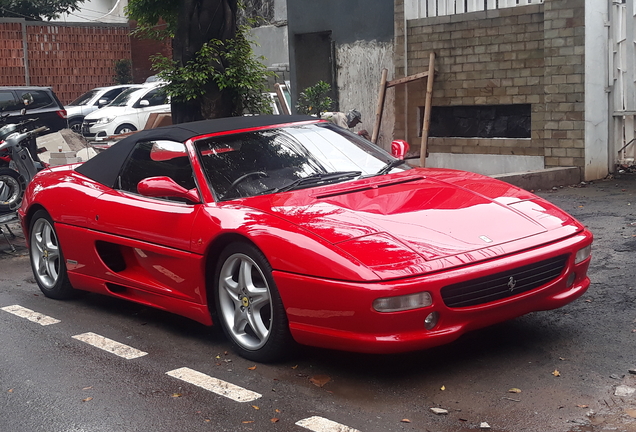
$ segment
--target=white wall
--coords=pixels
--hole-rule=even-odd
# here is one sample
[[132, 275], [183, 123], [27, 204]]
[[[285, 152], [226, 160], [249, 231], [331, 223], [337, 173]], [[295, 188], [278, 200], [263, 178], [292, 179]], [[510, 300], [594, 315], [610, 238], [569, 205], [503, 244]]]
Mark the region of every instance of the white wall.
[[586, 0], [585, 9], [585, 165], [584, 174], [585, 180], [592, 180], [607, 177], [610, 165], [614, 163], [614, 156], [609, 157], [613, 147], [610, 143], [609, 132], [611, 112], [609, 107], [608, 78], [608, 27], [604, 26], [608, 18], [608, 1]]
[[[383, 68], [387, 68], [390, 75], [393, 71], [393, 42], [359, 41], [350, 44], [341, 44], [336, 47], [336, 54], [338, 93], [340, 110], [345, 113], [352, 109], [356, 109], [362, 113], [362, 122], [354, 130], [366, 129], [370, 135], [373, 131], [381, 77]], [[378, 139], [378, 145], [390, 150], [390, 144], [393, 138], [393, 132], [395, 115], [394, 110], [394, 90], [386, 91], [385, 106], [380, 133]], [[389, 76], [389, 81], [393, 76]]]

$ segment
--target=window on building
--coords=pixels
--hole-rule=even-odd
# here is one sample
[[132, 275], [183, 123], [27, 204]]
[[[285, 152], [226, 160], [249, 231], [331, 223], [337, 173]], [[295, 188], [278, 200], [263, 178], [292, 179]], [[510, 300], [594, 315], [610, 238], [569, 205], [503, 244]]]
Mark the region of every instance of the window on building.
[[[513, 105], [438, 106], [432, 107], [429, 131], [429, 137], [495, 138], [531, 138], [531, 104], [515, 104]], [[418, 136], [420, 136], [423, 122], [424, 107], [419, 107], [419, 129]]]

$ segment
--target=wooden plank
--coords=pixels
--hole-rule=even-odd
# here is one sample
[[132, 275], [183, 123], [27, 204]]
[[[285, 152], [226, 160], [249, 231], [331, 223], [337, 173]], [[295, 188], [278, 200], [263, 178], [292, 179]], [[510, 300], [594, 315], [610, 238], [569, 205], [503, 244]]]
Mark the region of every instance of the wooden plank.
[[432, 97], [434, 78], [435, 53], [431, 51], [429, 58], [429, 66], [428, 64], [429, 71], [433, 71], [427, 79], [427, 86], [425, 104], [424, 116], [420, 152], [420, 167], [426, 167], [426, 158], [428, 138], [430, 123], [430, 118], [432, 106]]
[[381, 81], [378, 96], [378, 102], [376, 112], [374, 127], [371, 140], [373, 143], [377, 143], [383, 113], [384, 103], [387, 85], [388, 70], [385, 67], [382, 71]]
[[387, 82], [386, 85], [387, 88], [393, 87], [397, 85], [403, 84], [423, 78], [427, 77], [429, 73], [429, 71], [425, 71], [417, 74], [398, 79]]

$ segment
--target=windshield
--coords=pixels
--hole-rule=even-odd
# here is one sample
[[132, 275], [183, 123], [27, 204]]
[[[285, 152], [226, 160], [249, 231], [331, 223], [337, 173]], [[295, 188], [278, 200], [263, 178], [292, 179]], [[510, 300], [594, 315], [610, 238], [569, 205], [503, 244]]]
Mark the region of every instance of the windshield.
[[99, 90], [91, 90], [82, 95], [68, 105], [73, 106], [80, 106], [87, 105], [93, 97], [97, 94]]
[[148, 89], [137, 87], [133, 87], [125, 90], [116, 97], [109, 105], [110, 107], [115, 106], [126, 106], [135, 101]]
[[387, 166], [397, 160], [375, 145], [350, 132], [329, 123], [318, 123], [213, 137], [197, 141], [196, 146], [210, 185], [219, 200], [225, 200], [348, 181], [362, 177], [409, 169], [408, 165], [400, 164], [387, 170]]

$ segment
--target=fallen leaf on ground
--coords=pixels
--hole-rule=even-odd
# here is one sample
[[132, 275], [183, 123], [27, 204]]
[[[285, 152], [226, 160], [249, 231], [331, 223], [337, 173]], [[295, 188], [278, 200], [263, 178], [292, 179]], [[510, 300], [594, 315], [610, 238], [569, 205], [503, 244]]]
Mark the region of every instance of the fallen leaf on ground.
[[13, 393], [14, 389], [10, 389], [9, 388], [8, 393]]
[[86, 387], [81, 390], [89, 390], [93, 388], [92, 386], [88, 386], [90, 387]]
[[294, 370], [298, 368], [298, 365], [296, 365], [291, 368], [294, 369]]
[[88, 397], [84, 399], [83, 398], [82, 402], [87, 402], [92, 400], [93, 399], [92, 397]]
[[315, 385], [319, 387], [322, 387], [330, 381], [332, 381], [330, 377], [326, 375], [316, 375], [310, 378], [310, 382]]
[[636, 418], [636, 409], [626, 409], [625, 412], [627, 415], [633, 418]]
[[559, 357], [559, 360], [564, 361], [567, 359], [563, 357]]
[[176, 398], [180, 397], [183, 395], [179, 393], [173, 393], [171, 396], [171, 397]]
[[270, 421], [273, 423], [275, 423], [279, 421], [279, 419], [277, 418], [272, 418]]
[[587, 408], [590, 407], [586, 404], [577, 404], [576, 406], [580, 408]]
[[278, 409], [275, 409], [276, 414], [277, 413], [278, 413], [282, 412]]
[[446, 389], [444, 385], [442, 385], [440, 389], [442, 391], [444, 391]]
[[254, 421], [242, 421], [243, 424], [249, 424], [254, 423]]
[[554, 375], [556, 377], [560, 377], [561, 375], [559, 371], [558, 370], [554, 370], [552, 373], [552, 375]]
[[402, 419], [401, 422], [406, 423], [411, 423], [411, 422], [410, 420], [405, 418], [406, 419]]
[[260, 408], [258, 406], [254, 405], [251, 406], [256, 410], [260, 410]]
[[510, 393], [521, 393], [521, 390], [517, 388], [512, 388], [507, 391]]
[[257, 368], [256, 364], [255, 366], [249, 367], [248, 370], [255, 370]]

